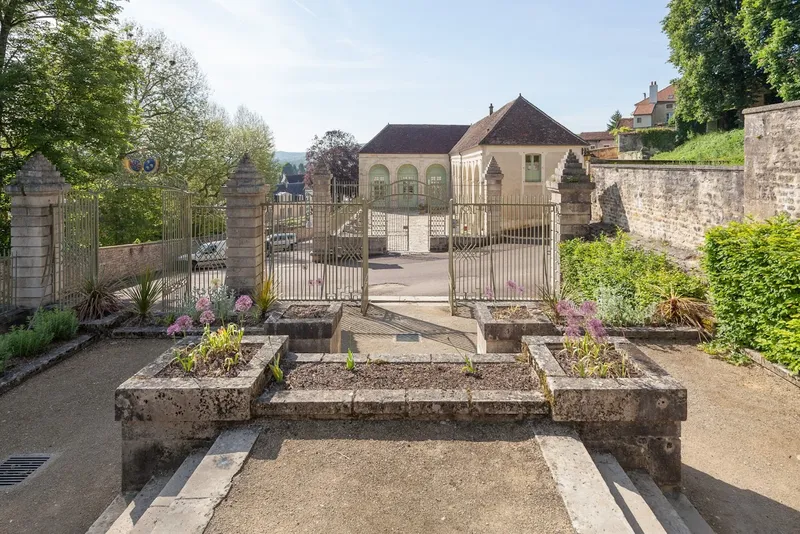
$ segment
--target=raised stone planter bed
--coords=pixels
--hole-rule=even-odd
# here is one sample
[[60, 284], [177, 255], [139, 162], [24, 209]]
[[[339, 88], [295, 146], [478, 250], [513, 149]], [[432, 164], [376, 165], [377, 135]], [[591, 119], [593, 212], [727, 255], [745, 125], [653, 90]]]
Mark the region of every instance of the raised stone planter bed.
[[410, 419], [441, 420], [448, 419], [503, 420], [547, 416], [548, 406], [543, 394], [538, 389], [538, 380], [528, 364], [518, 362], [514, 354], [497, 354], [476, 356], [473, 361], [481, 378], [466, 375], [460, 370], [464, 359], [458, 355], [437, 354], [379, 355], [354, 355], [356, 372], [347, 371], [344, 366], [346, 354], [290, 354], [286, 358], [285, 384], [272, 384], [258, 400], [254, 409], [259, 416], [269, 418], [310, 419]]
[[587, 445], [613, 453], [624, 468], [645, 468], [658, 483], [666, 486], [679, 484], [681, 471], [680, 450], [680, 422], [687, 419], [687, 391], [682, 385], [625, 338], [610, 338], [617, 351], [627, 354], [630, 363], [638, 372], [638, 378], [585, 378], [572, 376], [560, 366], [553, 352], [563, 346], [563, 338], [554, 337], [524, 337], [523, 343], [540, 378], [543, 390], [551, 406], [551, 414], [554, 421], [575, 423]]
[[124, 309], [98, 319], [80, 321], [80, 328], [82, 332], [94, 333], [104, 335], [109, 334], [112, 330], [120, 325], [134, 314], [131, 310]]
[[[174, 337], [167, 334], [167, 327], [163, 326], [123, 326], [113, 329], [110, 333], [110, 337], [122, 339], [150, 339], [152, 338], [163, 339]], [[201, 336], [203, 333], [203, 328], [199, 327], [188, 328], [185, 333], [187, 337]], [[249, 327], [244, 327], [249, 332], [253, 330]]]
[[[623, 337], [629, 340], [642, 341], [668, 341], [694, 343], [701, 341], [701, 333], [695, 328], [683, 326], [654, 326], [632, 327], [616, 327], [608, 326], [606, 329], [608, 335], [615, 337]], [[565, 327], [557, 324], [556, 329], [563, 335]]]
[[[169, 366], [174, 358], [172, 349], [168, 350], [117, 388], [115, 396], [116, 419], [122, 422], [122, 490], [141, 488], [158, 468], [171, 466], [180, 461], [194, 447], [205, 444], [227, 425], [251, 419], [251, 403], [263, 390], [267, 382], [266, 369], [273, 358], [286, 352], [288, 341], [286, 336], [244, 336], [243, 345], [260, 345], [258, 351], [246, 364], [242, 365], [236, 377], [201, 377], [161, 378], [156, 376]], [[186, 338], [181, 343], [192, 341]]]
[[[521, 340], [523, 336], [551, 336], [560, 333], [552, 322], [542, 311], [537, 303], [503, 302], [499, 301], [490, 303], [480, 302], [475, 303], [475, 313], [477, 324], [477, 348], [479, 354], [494, 353], [518, 353], [521, 349]], [[528, 310], [530, 317], [522, 319], [503, 319], [494, 317], [493, 310], [518, 306]]]
[[[340, 324], [343, 313], [343, 306], [341, 302], [306, 302], [302, 303], [280, 303], [268, 313], [263, 326], [265, 335], [284, 335], [289, 336], [289, 350], [295, 352], [318, 353], [335, 353], [340, 351], [341, 339], [341, 331]], [[322, 313], [304, 317], [306, 311], [317, 309]]]
[[75, 354], [93, 342], [98, 337], [93, 334], [85, 334], [79, 336], [52, 349], [39, 356], [29, 360], [0, 375], [0, 395], [34, 375], [39, 373], [61, 361]]

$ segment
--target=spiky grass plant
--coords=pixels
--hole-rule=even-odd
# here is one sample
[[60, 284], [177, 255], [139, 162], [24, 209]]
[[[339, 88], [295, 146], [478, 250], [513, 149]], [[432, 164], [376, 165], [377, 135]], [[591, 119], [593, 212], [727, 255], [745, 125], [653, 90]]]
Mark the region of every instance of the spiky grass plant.
[[672, 287], [662, 295], [662, 299], [656, 306], [656, 316], [665, 323], [690, 326], [697, 329], [701, 333], [711, 333], [714, 328], [714, 317], [713, 312], [709, 304], [701, 299], [683, 296], [676, 292]]
[[120, 309], [120, 302], [115, 293], [113, 285], [108, 279], [91, 277], [83, 282], [83, 284], [80, 290], [80, 302], [74, 307], [80, 320], [85, 320], [98, 319], [108, 314], [116, 312]]
[[280, 354], [276, 354], [273, 360], [269, 365], [270, 370], [274, 379], [278, 383], [284, 383], [284, 373], [280, 366]]
[[162, 295], [163, 281], [155, 276], [154, 272], [148, 268], [140, 275], [136, 277], [136, 284], [132, 287], [127, 289], [125, 293], [133, 301], [133, 308], [137, 316], [141, 319], [145, 319], [150, 316], [158, 298]]
[[349, 371], [354, 372], [355, 370], [355, 363], [354, 356], [351, 349], [348, 349], [347, 353], [346, 362], [346, 369]]
[[275, 305], [278, 301], [278, 297], [276, 285], [274, 281], [274, 277], [272, 275], [263, 282], [261, 290], [255, 295], [255, 304], [259, 311], [261, 317], [263, 317], [271, 307]]

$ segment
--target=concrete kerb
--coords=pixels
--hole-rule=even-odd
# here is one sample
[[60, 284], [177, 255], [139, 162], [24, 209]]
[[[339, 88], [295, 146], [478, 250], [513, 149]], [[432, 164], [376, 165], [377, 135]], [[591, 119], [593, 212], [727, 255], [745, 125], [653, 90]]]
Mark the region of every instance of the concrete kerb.
[[789, 369], [778, 363], [772, 362], [766, 359], [760, 352], [749, 349], [744, 349], [744, 351], [750, 360], [772, 373], [788, 382], [796, 387], [800, 388], [800, 375], [793, 374]]

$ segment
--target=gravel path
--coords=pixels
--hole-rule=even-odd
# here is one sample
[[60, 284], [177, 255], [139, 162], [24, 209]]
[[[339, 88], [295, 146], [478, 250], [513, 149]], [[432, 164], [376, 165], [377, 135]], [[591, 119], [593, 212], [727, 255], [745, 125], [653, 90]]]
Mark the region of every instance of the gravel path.
[[206, 533], [350, 533], [403, 532], [448, 533], [453, 532], [508, 533], [517, 532], [554, 534], [574, 532], [529, 426], [517, 424], [490, 425], [407, 422], [280, 422], [267, 427], [225, 501], [217, 509]]
[[688, 388], [688, 419], [682, 426], [683, 490], [701, 514], [719, 534], [731, 533], [756, 534], [800, 532], [800, 389], [757, 366], [736, 367], [710, 357], [690, 345], [640, 345], [644, 351]]
[[50, 453], [55, 458], [35, 476], [21, 485], [11, 489], [0, 490], [0, 534], [32, 533], [43, 534], [84, 533], [120, 490], [120, 426], [114, 419], [114, 392], [116, 387], [173, 344], [172, 340], [102, 340], [70, 358], [35, 376], [0, 397], [0, 461], [10, 454], [31, 453]]

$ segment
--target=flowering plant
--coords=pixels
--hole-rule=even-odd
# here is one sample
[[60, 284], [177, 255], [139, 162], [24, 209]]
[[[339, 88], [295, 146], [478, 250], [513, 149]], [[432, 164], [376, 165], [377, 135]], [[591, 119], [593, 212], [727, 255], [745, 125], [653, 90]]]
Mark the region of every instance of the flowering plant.
[[596, 303], [592, 301], [586, 301], [579, 305], [567, 300], [563, 300], [557, 303], [556, 312], [566, 318], [567, 324], [563, 345], [563, 351], [577, 362], [572, 365], [572, 371], [580, 377], [596, 377], [603, 378], [626, 377], [630, 375], [626, 355], [616, 353], [613, 345], [609, 341], [605, 327], [600, 320], [596, 318], [597, 308]]
[[185, 335], [186, 330], [192, 326], [193, 322], [192, 318], [188, 315], [182, 315], [176, 319], [174, 323], [167, 328], [167, 335], [173, 336], [179, 333], [183, 333]]
[[216, 318], [214, 314], [209, 308], [201, 313], [200, 318], [199, 317], [200, 322], [208, 326], [216, 320]]

